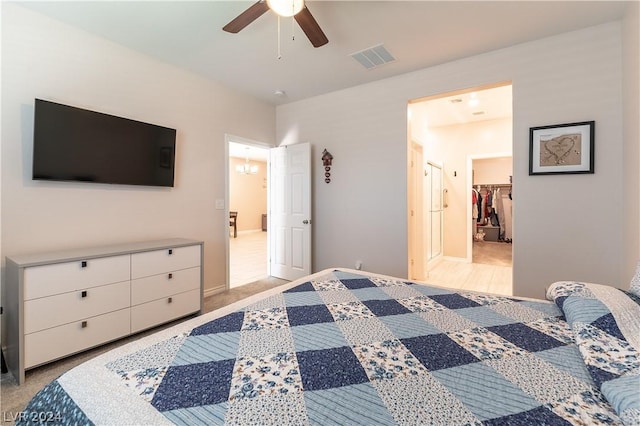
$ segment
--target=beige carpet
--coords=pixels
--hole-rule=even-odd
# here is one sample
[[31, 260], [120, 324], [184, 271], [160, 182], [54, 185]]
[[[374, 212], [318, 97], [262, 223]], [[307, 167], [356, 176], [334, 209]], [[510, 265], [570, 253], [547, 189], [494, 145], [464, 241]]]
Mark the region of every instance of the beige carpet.
[[[3, 425], [13, 424], [16, 417], [34, 395], [42, 388], [65, 372], [87, 360], [112, 349], [139, 338], [169, 327], [180, 321], [176, 321], [117, 341], [37, 368], [27, 371], [25, 383], [19, 387], [10, 373], [2, 374], [0, 384], [0, 407]], [[259, 281], [225, 291], [205, 298], [204, 303], [204, 312], [209, 312], [250, 296], [288, 282], [284, 280], [271, 277]]]
[[473, 255], [472, 262], [475, 263], [486, 264], [500, 266], [512, 266], [512, 244], [503, 242], [477, 241], [473, 243]]

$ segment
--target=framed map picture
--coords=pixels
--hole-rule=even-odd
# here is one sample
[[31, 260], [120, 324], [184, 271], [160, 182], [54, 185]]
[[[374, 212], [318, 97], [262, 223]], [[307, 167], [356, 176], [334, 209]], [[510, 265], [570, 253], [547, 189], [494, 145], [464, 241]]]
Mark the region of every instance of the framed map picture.
[[584, 122], [535, 127], [530, 128], [529, 175], [545, 174], [584, 173], [594, 173], [594, 143], [595, 121]]

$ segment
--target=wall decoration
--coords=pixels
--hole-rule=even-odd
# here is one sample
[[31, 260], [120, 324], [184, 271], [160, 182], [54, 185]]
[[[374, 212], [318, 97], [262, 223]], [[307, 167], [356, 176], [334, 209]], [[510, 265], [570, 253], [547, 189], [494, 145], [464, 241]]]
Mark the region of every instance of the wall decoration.
[[594, 163], [595, 121], [582, 122], [535, 127], [530, 128], [529, 175], [548, 174], [559, 174], [594, 173]]
[[332, 163], [333, 157], [325, 148], [322, 153], [322, 160], [325, 171], [325, 181], [326, 183], [330, 183], [331, 179], [330, 178], [330, 171]]

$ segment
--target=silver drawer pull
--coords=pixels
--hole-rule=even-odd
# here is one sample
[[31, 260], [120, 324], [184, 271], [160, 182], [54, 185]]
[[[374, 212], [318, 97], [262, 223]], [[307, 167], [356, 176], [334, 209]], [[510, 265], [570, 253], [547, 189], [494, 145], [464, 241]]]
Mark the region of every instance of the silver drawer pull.
[[88, 292], [85, 290], [83, 291], [81, 291], [81, 296], [82, 298], [86, 298], [88, 296]]
[[81, 326], [81, 328], [87, 328], [88, 324], [88, 321], [82, 321]]
[[168, 303], [172, 303], [172, 297], [169, 297], [168, 299]]

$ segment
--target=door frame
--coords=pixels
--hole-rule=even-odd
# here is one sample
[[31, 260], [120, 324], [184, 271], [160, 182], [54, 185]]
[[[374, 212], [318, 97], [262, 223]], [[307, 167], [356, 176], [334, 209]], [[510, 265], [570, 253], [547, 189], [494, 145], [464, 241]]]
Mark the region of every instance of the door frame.
[[[471, 200], [471, 192], [473, 184], [473, 160], [501, 158], [509, 157], [513, 159], [513, 152], [494, 152], [496, 153], [477, 154], [467, 155], [467, 182], [466, 187], [469, 192], [466, 200]], [[472, 263], [473, 259], [473, 245], [472, 222], [472, 208], [471, 203], [467, 202], [466, 205], [467, 230], [466, 259], [466, 263]]]
[[425, 221], [423, 209], [424, 199], [423, 177], [424, 167], [424, 147], [416, 141], [411, 140], [409, 145], [408, 200], [408, 255], [407, 259], [408, 275], [409, 279], [424, 280], [427, 276], [425, 257], [425, 241], [424, 223]]
[[[232, 142], [257, 148], [269, 150], [275, 145], [238, 136], [231, 134], [225, 133], [225, 176], [225, 196], [224, 200], [225, 228], [225, 234], [227, 237], [229, 233], [229, 215], [230, 209], [229, 204], [230, 200], [229, 189], [230, 182], [229, 175], [231, 171], [229, 167], [230, 160], [229, 151], [229, 144]], [[228, 236], [225, 241], [225, 289], [230, 289], [230, 242]], [[270, 163], [269, 156], [267, 156], [267, 211], [269, 211], [270, 194], [269, 193], [270, 171]], [[269, 259], [270, 241], [270, 234], [267, 232], [267, 260]], [[267, 275], [271, 276], [270, 262], [267, 262]]]

